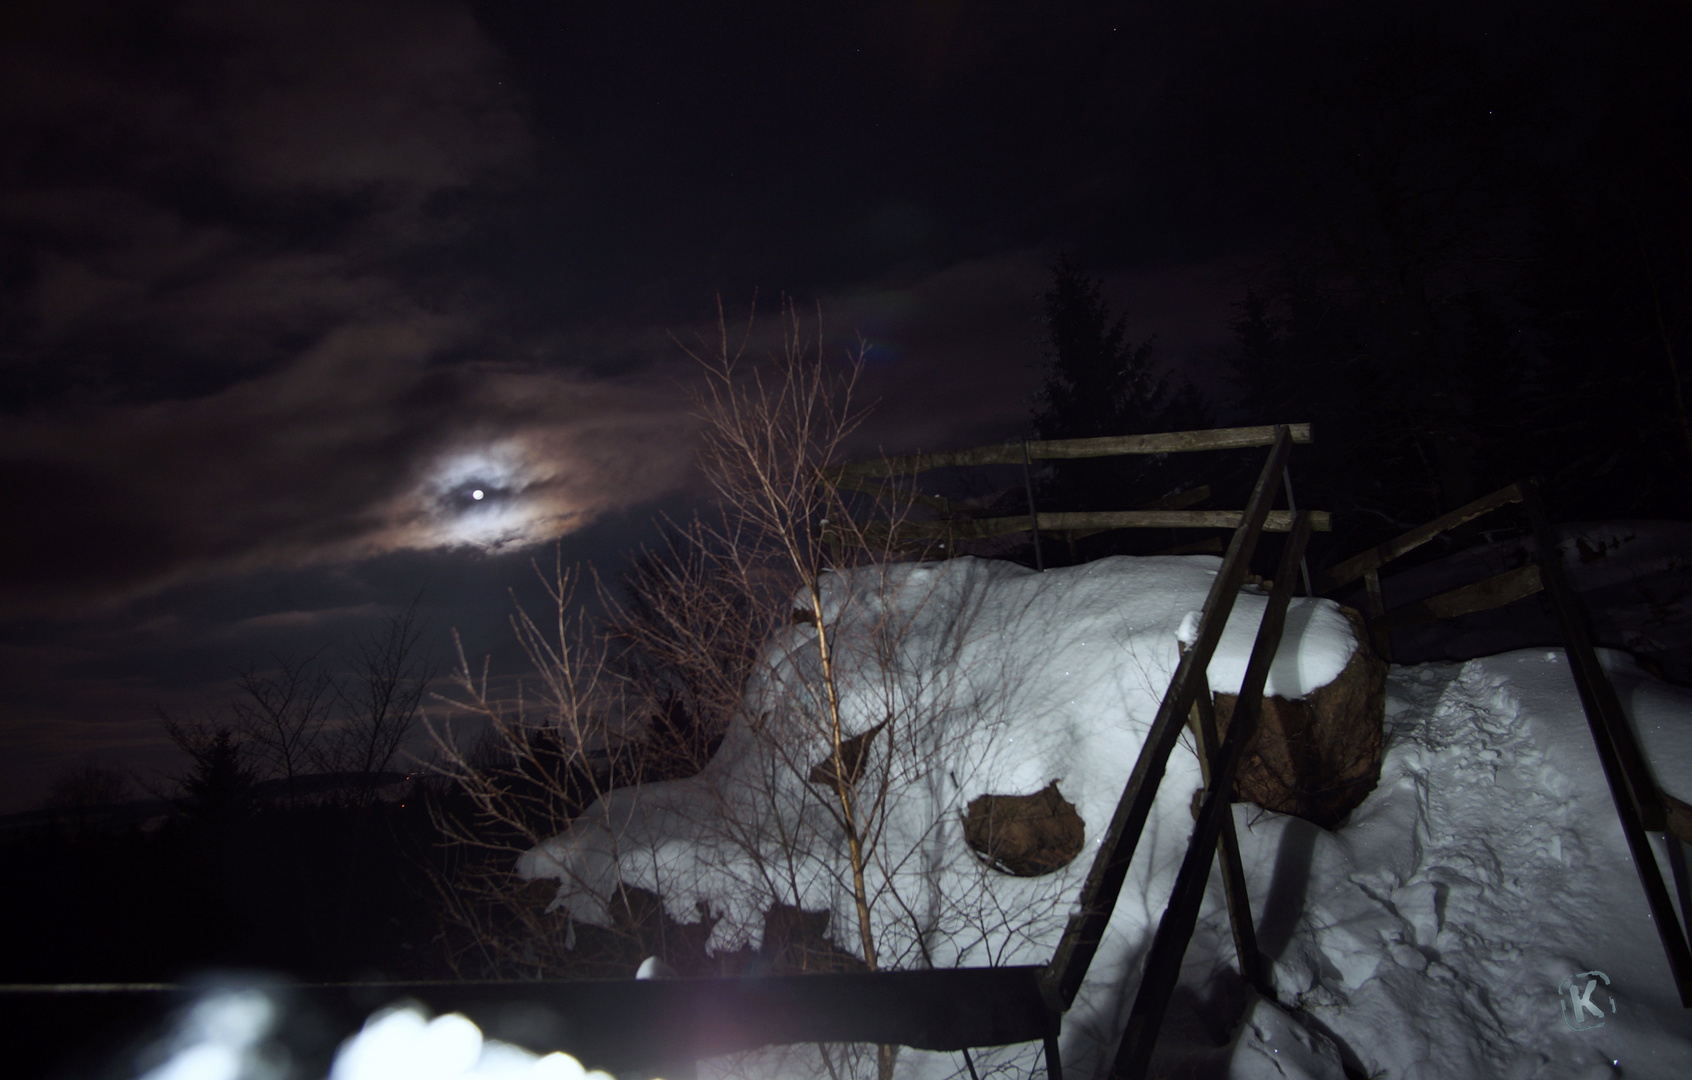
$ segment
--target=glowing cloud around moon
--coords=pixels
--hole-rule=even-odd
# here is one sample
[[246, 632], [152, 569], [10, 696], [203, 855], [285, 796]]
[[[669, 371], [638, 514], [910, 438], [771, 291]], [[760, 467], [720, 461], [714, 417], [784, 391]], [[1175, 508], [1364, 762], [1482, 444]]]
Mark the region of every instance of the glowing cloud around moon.
[[558, 505], [554, 462], [514, 439], [490, 446], [451, 452], [438, 460], [409, 499], [414, 509], [405, 547], [474, 547], [489, 550], [517, 547], [549, 541], [563, 532], [567, 521], [577, 516], [570, 508]]

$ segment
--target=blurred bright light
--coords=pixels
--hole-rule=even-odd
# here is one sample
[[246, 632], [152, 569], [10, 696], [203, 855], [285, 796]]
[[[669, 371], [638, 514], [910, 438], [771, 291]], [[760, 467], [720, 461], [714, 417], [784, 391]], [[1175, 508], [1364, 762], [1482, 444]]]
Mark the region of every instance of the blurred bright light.
[[[361, 1031], [341, 1044], [327, 1080], [615, 1080], [607, 1072], [587, 1072], [576, 1058], [556, 1052], [541, 1056], [518, 1046], [484, 1038], [476, 1025], [462, 1014], [452, 1013], [430, 1019], [420, 1006], [408, 1005], [382, 1010], [368, 1019]], [[215, 991], [200, 1000], [186, 1015], [164, 1047], [169, 1059], [141, 1075], [140, 1080], [289, 1080], [300, 1075], [290, 1069], [287, 1050], [271, 1041], [280, 1019], [280, 1009], [263, 991], [247, 989]]]
[[280, 1074], [273, 1057], [261, 1053], [261, 1046], [277, 1025], [278, 1009], [262, 990], [217, 990], [198, 1001], [179, 1025], [170, 1043], [170, 1057], [161, 1065], [145, 1073], [141, 1080], [267, 1080]]
[[520, 1047], [496, 1041], [485, 1041], [476, 1025], [461, 1014], [447, 1014], [430, 1020], [414, 1005], [377, 1013], [337, 1054], [328, 1080], [549, 1080], [614, 1080], [607, 1072], [586, 1072], [577, 1060], [560, 1052], [539, 1056]]
[[484, 499], [484, 491], [477, 489], [472, 492], [472, 498], [478, 501]]

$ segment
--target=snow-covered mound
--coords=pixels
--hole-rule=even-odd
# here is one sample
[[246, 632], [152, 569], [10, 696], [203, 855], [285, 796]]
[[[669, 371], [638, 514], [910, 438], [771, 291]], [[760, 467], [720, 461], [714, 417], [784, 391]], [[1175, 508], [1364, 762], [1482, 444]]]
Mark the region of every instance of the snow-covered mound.
[[[1279, 1003], [1252, 1000], [1240, 987], [1216, 876], [1158, 1050], [1166, 1064], [1208, 1077], [1373, 1075], [1553, 1077], [1595, 1075], [1692, 1077], [1692, 1025], [1678, 1004], [1561, 654], [1541, 650], [1468, 663], [1393, 670], [1389, 683], [1389, 736], [1381, 785], [1337, 833], [1242, 805], [1234, 809], [1263, 950], [1271, 958]], [[1047, 962], [1178, 659], [1177, 640], [1204, 598], [1220, 561], [1193, 557], [1114, 559], [1044, 574], [975, 559], [860, 573], [830, 582], [826, 618], [840, 651], [847, 735], [888, 724], [871, 748], [883, 816], [870, 845], [869, 896], [879, 957], [886, 968]], [[764, 910], [776, 902], [829, 911], [832, 941], [861, 956], [843, 834], [808, 775], [829, 747], [816, 705], [814, 629], [798, 625], [770, 646], [768, 666], [716, 760], [696, 779], [614, 793], [520, 863], [525, 876], [561, 880], [556, 906], [580, 921], [607, 922], [604, 900], [619, 880], [660, 893], [672, 917], [692, 922], [701, 902], [717, 917], [713, 949], [757, 944]], [[1061, 1047], [1070, 1076], [1102, 1076], [1192, 826], [1188, 802], [1201, 780], [1191, 749], [1176, 750], [1090, 978], [1064, 1022]], [[1054, 780], [1086, 824], [1086, 849], [1070, 866], [1041, 878], [1015, 878], [987, 869], [962, 840], [962, 811], [979, 794], [1035, 793]], [[1334, 678], [1354, 647], [1343, 617], [1328, 601], [1296, 601], [1269, 691], [1298, 697]], [[1611, 657], [1648, 753], [1671, 791], [1692, 773], [1692, 699]], [[1265, 599], [1242, 594], [1210, 676], [1216, 691], [1234, 691]], [[1563, 982], [1590, 971], [1606, 972], [1617, 1006], [1601, 1028], [1567, 1026]], [[960, 1056], [902, 1051], [900, 1077], [950, 1077], [963, 1072]], [[1041, 1065], [1033, 1047], [977, 1052], [976, 1070], [1026, 1074]]]
[[[863, 571], [829, 580], [825, 618], [839, 650], [846, 735], [891, 721], [875, 743], [867, 799], [883, 800], [871, 844], [870, 906], [880, 962], [887, 968], [1045, 962], [1049, 958], [1177, 662], [1179, 632], [1203, 603], [1221, 560], [1203, 557], [1117, 559], [1039, 574], [1013, 564], [975, 559]], [[861, 956], [843, 832], [829, 813], [829, 791], [806, 779], [830, 748], [817, 704], [815, 629], [798, 625], [769, 647], [767, 669], [712, 764], [696, 779], [617, 792], [589, 809], [571, 830], [524, 857], [523, 874], [562, 880], [557, 904], [575, 918], [603, 924], [617, 880], [662, 894], [673, 917], [692, 922], [701, 902], [719, 917], [710, 946], [721, 951], [759, 943], [765, 911], [775, 902], [831, 912], [830, 934], [837, 945]], [[1152, 824], [1093, 975], [1094, 992], [1072, 1014], [1074, 1061], [1081, 1066], [1097, 1033], [1109, 1030], [1125, 966], [1144, 949], [1184, 846], [1192, 793], [1201, 785], [1197, 763], [1189, 749], [1173, 757]], [[1032, 794], [1054, 781], [1086, 823], [1087, 848], [1069, 867], [1041, 878], [1015, 878], [987, 869], [964, 842], [961, 819], [969, 801], [983, 794]], [[1331, 601], [1298, 601], [1271, 677], [1270, 692], [1299, 697], [1337, 677], [1355, 647], [1348, 623]], [[1210, 673], [1216, 690], [1236, 691], [1266, 598], [1250, 591], [1241, 597]]]

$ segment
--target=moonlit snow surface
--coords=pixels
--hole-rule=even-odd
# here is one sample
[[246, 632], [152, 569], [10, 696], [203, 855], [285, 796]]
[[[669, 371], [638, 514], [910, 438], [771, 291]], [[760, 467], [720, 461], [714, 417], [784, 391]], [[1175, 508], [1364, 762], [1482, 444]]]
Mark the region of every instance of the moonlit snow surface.
[[[1262, 948], [1270, 958], [1278, 1002], [1242, 996], [1219, 880], [1215, 874], [1159, 1044], [1158, 1068], [1195, 1077], [1460, 1077], [1692, 1077], [1692, 1022], [1679, 1005], [1561, 652], [1538, 649], [1468, 662], [1391, 669], [1381, 784], [1336, 832], [1244, 805], [1233, 808]], [[1177, 635], [1203, 600], [1218, 564], [1216, 558], [1113, 559], [1043, 574], [981, 559], [892, 568], [884, 589], [866, 572], [830, 582], [827, 619], [842, 646], [849, 727], [860, 732], [894, 709], [905, 730], [896, 743], [885, 861], [875, 869], [876, 929], [887, 967], [948, 966], [1047, 962], [1178, 658]], [[699, 778], [613, 794], [588, 809], [572, 830], [524, 856], [522, 873], [603, 887], [615, 879], [662, 892], [672, 918], [694, 922], [700, 900], [718, 916], [713, 949], [757, 943], [770, 870], [797, 885], [784, 901], [831, 912], [830, 936], [841, 949], [857, 949], [839, 831], [813, 811], [796, 773], [740, 724]], [[1060, 1036], [1068, 1076], [1102, 1076], [1189, 834], [1198, 767], [1186, 742], [1175, 751], [1103, 945]], [[985, 869], [963, 843], [958, 819], [976, 795], [1036, 791], [1054, 779], [1087, 823], [1084, 856], [1045, 878], [1014, 878]], [[1692, 694], [1651, 679], [1618, 654], [1605, 654], [1658, 775], [1682, 799], [1692, 799]], [[1296, 608], [1276, 665], [1290, 673], [1285, 690], [1311, 691], [1350, 654], [1332, 632], [1344, 619], [1324, 600]], [[1573, 1030], [1563, 1022], [1561, 982], [1592, 969], [1611, 977], [1617, 1010], [1599, 1029]], [[779, 723], [782, 688], [809, 658], [806, 626], [776, 640], [748, 707]], [[1244, 594], [1210, 674], [1225, 689], [1227, 657], [1247, 648], [1263, 599]], [[1026, 1076], [1042, 1067], [1036, 1047], [977, 1050], [981, 1075]], [[964, 1076], [960, 1055], [900, 1051], [901, 1079]], [[801, 1047], [755, 1062], [703, 1063], [701, 1075], [786, 1075]], [[895, 678], [867, 663], [877, 627], [897, 629]], [[554, 906], [599, 923], [607, 913], [588, 892], [562, 887]], [[722, 826], [725, 812], [765, 822], [755, 857]], [[826, 751], [797, 726], [781, 742], [801, 769]], [[797, 843], [774, 843], [775, 819]]]
[[[1282, 643], [1271, 666], [1263, 693], [1291, 700], [1299, 700], [1337, 678], [1354, 652], [1357, 643], [1350, 623], [1332, 601], [1295, 597], [1286, 612]], [[1238, 695], [1268, 599], [1266, 594], [1249, 586], [1237, 599], [1206, 674], [1213, 692]], [[1200, 611], [1194, 609], [1183, 620], [1176, 637], [1188, 646], [1197, 641]]]

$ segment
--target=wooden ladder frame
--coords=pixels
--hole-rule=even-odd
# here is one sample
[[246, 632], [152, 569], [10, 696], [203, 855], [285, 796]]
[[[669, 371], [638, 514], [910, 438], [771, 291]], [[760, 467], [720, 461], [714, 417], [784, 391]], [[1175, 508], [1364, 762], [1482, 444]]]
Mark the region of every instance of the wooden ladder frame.
[[1281, 426], [1205, 602], [1194, 643], [1182, 655], [1084, 885], [1081, 900], [1046, 971], [1045, 984], [1055, 1006], [1066, 1010], [1072, 1005], [1101, 942], [1181, 729], [1196, 712], [1201, 763], [1207, 763], [1206, 787], [1186, 853], [1147, 958], [1125, 1032], [1116, 1053], [1113, 1075], [1138, 1080], [1146, 1075], [1161, 1023], [1193, 931], [1215, 853], [1221, 854], [1224, 884], [1241, 972], [1259, 991], [1272, 996], [1258, 950], [1230, 807], [1235, 773], [1257, 726], [1270, 665], [1278, 648], [1298, 566], [1310, 533], [1310, 517], [1295, 513], [1226, 737], [1217, 744], [1213, 706], [1206, 673], [1248, 571], [1250, 561], [1287, 468], [1292, 440], [1291, 430]]
[[[1378, 652], [1389, 658], [1391, 629], [1498, 608], [1544, 590], [1555, 616], [1597, 753], [1683, 1007], [1692, 1008], [1692, 950], [1687, 937], [1692, 928], [1692, 880], [1681, 843], [1692, 844], [1692, 808], [1658, 788], [1609, 678], [1595, 652], [1588, 613], [1566, 578], [1544, 508], [1543, 483], [1536, 478], [1515, 482], [1335, 566], [1317, 578], [1316, 592], [1326, 595], [1363, 578], [1368, 598], [1368, 625]], [[1453, 528], [1513, 503], [1522, 503], [1534, 540], [1535, 556], [1521, 567], [1389, 611], [1385, 610], [1379, 568]], [[1646, 832], [1666, 832], [1670, 865], [1687, 927], [1681, 927]]]

